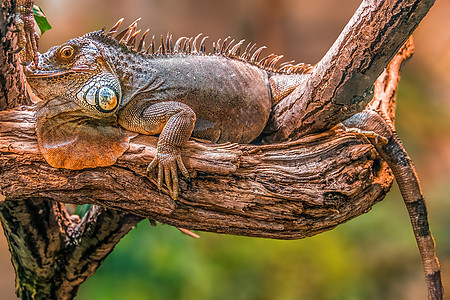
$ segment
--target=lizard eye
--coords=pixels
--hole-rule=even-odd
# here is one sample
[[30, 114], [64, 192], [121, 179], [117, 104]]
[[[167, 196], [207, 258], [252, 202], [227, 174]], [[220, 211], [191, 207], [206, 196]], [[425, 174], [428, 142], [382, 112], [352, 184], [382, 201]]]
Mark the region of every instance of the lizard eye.
[[75, 50], [72, 46], [68, 45], [67, 45], [60, 48], [59, 53], [59, 57], [63, 60], [70, 60], [73, 56], [75, 52]]

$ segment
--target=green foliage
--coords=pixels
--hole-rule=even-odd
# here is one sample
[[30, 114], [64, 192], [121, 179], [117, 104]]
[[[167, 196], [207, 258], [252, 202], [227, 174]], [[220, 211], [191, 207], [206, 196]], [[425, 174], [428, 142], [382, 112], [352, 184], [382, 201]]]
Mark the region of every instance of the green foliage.
[[[172, 227], [163, 225], [155, 227], [149, 226], [147, 221], [143, 221], [122, 240], [93, 277], [81, 286], [77, 300], [120, 300], [124, 299], [143, 300], [223, 300], [227, 299], [246, 300], [286, 300], [301, 299], [324, 300], [373, 300], [426, 299], [425, 278], [408, 216], [397, 187], [394, 185], [387, 197], [367, 214], [361, 216], [328, 232], [304, 240], [286, 241], [238, 237], [200, 232], [201, 238], [197, 240], [184, 235]], [[400, 84], [397, 120], [397, 127], [406, 147], [412, 154], [423, 183], [424, 193], [428, 203], [431, 230], [436, 237], [437, 253], [442, 265], [448, 265], [450, 254], [450, 220], [448, 216], [450, 187], [447, 180], [440, 182], [432, 182], [425, 168], [428, 164], [419, 155], [440, 146], [432, 141], [436, 131], [450, 132], [450, 122], [435, 123], [434, 116], [448, 112], [433, 104], [427, 92], [414, 79], [404, 76]], [[435, 138], [435, 142], [445, 143], [447, 141]], [[416, 120], [421, 126], [415, 125]]]
[[52, 27], [48, 21], [44, 13], [40, 7], [36, 5], [34, 5], [33, 8], [33, 12], [34, 18], [41, 32], [41, 36], [46, 31], [52, 29]]
[[74, 214], [80, 216], [78, 217], [82, 218], [90, 208], [93, 205], [89, 204], [84, 204], [76, 207]]
[[285, 241], [238, 237], [200, 232], [201, 238], [197, 240], [182, 234], [175, 228], [163, 224], [153, 228], [144, 220], [122, 240], [93, 277], [81, 286], [78, 299], [116, 300], [123, 299], [142, 300], [146, 299], [159, 300], [171, 299], [178, 300], [223, 300], [227, 299], [246, 300], [272, 300], [315, 299], [325, 300], [348, 299], [394, 299], [387, 296], [404, 284], [406, 274], [417, 272], [420, 281], [422, 271], [412, 232], [401, 199], [379, 203], [373, 211], [333, 230], [305, 240]]

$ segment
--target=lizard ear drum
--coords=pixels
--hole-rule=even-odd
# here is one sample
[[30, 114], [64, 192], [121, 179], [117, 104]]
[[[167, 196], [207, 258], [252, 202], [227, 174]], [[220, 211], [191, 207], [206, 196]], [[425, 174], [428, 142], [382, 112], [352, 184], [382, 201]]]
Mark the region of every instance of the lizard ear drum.
[[118, 95], [117, 94], [114, 90], [109, 87], [105, 86], [106, 87], [101, 87], [97, 92], [97, 94], [95, 98], [96, 102], [96, 106], [99, 111], [104, 113], [108, 113], [111, 112], [116, 109], [119, 103]]

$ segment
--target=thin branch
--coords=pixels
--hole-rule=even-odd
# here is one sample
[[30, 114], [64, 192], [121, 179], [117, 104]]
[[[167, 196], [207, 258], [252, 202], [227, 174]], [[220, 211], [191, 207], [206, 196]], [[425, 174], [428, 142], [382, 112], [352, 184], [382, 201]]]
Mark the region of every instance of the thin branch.
[[392, 60], [374, 84], [374, 96], [372, 100], [368, 105], [367, 108], [380, 112], [387, 118], [390, 123], [394, 124], [395, 120], [396, 102], [397, 89], [400, 78], [400, 70], [403, 63], [413, 55], [414, 51], [413, 37], [411, 36], [403, 46], [397, 55]]

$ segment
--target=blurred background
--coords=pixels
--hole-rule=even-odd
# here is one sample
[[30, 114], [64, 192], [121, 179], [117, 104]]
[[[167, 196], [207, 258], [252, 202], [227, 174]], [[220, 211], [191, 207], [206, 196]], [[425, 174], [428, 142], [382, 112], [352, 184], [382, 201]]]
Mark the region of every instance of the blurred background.
[[[314, 237], [295, 241], [281, 241], [200, 233], [201, 238], [196, 240], [182, 234], [176, 229], [166, 225], [151, 227], [148, 221], [143, 221], [123, 239], [94, 276], [81, 286], [77, 299], [83, 300], [198, 299], [274, 300], [303, 299], [324, 300], [347, 299], [426, 299], [426, 288], [421, 264], [407, 213], [395, 184], [388, 196], [371, 211], [333, 230]], [[104, 27], [110, 27], [123, 16], [127, 25], [138, 17], [143, 17], [139, 27], [148, 28], [157, 36], [168, 31], [176, 36], [194, 36], [200, 32], [210, 36], [211, 40], [230, 36], [268, 46], [271, 52], [285, 55], [286, 59], [314, 64], [322, 57], [360, 4], [359, 0], [245, 0], [127, 0], [35, 0], [46, 14], [54, 28], [43, 35], [40, 46], [41, 52], [68, 39]], [[439, 0], [415, 32], [415, 56], [404, 66], [399, 89], [396, 128], [416, 166], [428, 206], [430, 223], [437, 245], [437, 254], [441, 263], [445, 288], [450, 296], [450, 37], [450, 0]], [[14, 299], [14, 275], [4, 235], [0, 231], [0, 298], [4, 300]]]

